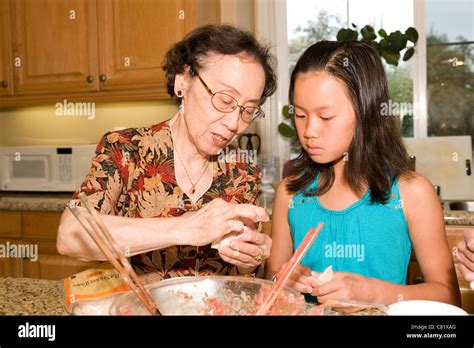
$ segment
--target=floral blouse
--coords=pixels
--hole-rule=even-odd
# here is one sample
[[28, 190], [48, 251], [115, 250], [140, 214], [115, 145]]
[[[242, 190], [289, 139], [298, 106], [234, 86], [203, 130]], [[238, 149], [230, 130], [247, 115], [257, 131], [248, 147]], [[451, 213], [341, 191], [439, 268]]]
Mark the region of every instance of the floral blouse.
[[[170, 128], [171, 119], [151, 127], [133, 128], [108, 133], [104, 135], [97, 146], [90, 170], [81, 186], [74, 194], [72, 203], [79, 205], [78, 194], [83, 191], [98, 212], [104, 214], [136, 218], [175, 217], [200, 208], [216, 198], [220, 198], [232, 203], [241, 203], [258, 204], [257, 199], [261, 178], [261, 173], [257, 166], [248, 158], [244, 161], [238, 156], [224, 158], [215, 156], [213, 180], [209, 189], [194, 204], [178, 185], [174, 170], [173, 140]], [[140, 273], [154, 272], [160, 278], [193, 275], [238, 275], [237, 268], [221, 259], [217, 250], [211, 249], [209, 245], [200, 247], [188, 246], [173, 246], [131, 257], [134, 268]]]

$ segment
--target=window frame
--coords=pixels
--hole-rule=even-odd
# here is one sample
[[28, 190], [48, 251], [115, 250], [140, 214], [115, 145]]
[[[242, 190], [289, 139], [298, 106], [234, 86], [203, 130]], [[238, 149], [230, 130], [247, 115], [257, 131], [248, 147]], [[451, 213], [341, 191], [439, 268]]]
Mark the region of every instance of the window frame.
[[414, 26], [419, 35], [414, 57], [413, 87], [414, 119], [414, 138], [426, 138], [428, 135], [428, 131], [427, 86], [427, 67], [425, 17], [425, 0], [413, 0], [414, 12]]

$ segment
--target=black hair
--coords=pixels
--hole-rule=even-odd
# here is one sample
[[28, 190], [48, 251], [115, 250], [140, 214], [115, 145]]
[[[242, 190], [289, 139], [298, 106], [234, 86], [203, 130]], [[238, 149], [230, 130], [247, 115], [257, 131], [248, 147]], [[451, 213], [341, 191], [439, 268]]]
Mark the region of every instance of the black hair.
[[[369, 185], [372, 202], [385, 203], [394, 180], [402, 174], [406, 174], [410, 172], [408, 155], [404, 146], [396, 117], [381, 115], [381, 105], [388, 105], [389, 97], [385, 72], [380, 58], [376, 50], [369, 44], [357, 41], [336, 42], [332, 41], [320, 41], [307, 49], [299, 59], [291, 75], [289, 95], [290, 103], [293, 103], [295, 82], [299, 74], [322, 71], [342, 81], [346, 87], [356, 115], [356, 125], [354, 135], [348, 151], [349, 159], [345, 164], [343, 175], [345, 180], [355, 192], [361, 193], [365, 185]], [[322, 195], [330, 189], [334, 182], [335, 176], [332, 163], [324, 164], [314, 162], [303, 148], [298, 157], [290, 162], [291, 168], [286, 190], [290, 193], [303, 192], [307, 195]], [[319, 173], [318, 187], [314, 190], [307, 190], [308, 186]]]
[[175, 75], [184, 72], [186, 65], [190, 67], [192, 73], [198, 73], [202, 67], [202, 59], [213, 53], [228, 55], [236, 55], [244, 53], [261, 64], [265, 74], [265, 86], [261, 98], [260, 104], [264, 103], [267, 97], [271, 96], [276, 91], [276, 76], [274, 70], [274, 58], [270, 53], [270, 48], [259, 43], [252, 33], [242, 30], [230, 25], [206, 25], [197, 28], [191, 32], [187, 34], [183, 40], [176, 43], [166, 54], [163, 62], [162, 67], [166, 74], [168, 95], [175, 97], [174, 88]]

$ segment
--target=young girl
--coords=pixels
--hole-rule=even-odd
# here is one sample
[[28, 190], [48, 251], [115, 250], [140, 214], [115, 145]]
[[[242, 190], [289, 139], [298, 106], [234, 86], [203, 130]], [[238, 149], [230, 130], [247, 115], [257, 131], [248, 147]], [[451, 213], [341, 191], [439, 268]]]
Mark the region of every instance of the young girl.
[[[324, 221], [324, 227], [289, 282], [298, 291], [316, 296], [321, 303], [331, 300], [354, 301], [389, 304], [402, 300], [425, 299], [460, 305], [460, 295], [454, 268], [446, 238], [442, 208], [432, 185], [425, 177], [410, 170], [407, 153], [402, 142], [395, 116], [382, 112], [389, 105], [386, 78], [381, 61], [376, 51], [368, 44], [361, 42], [336, 42], [322, 41], [310, 46], [299, 59], [291, 76], [289, 98], [294, 110], [294, 122], [302, 149], [299, 157], [293, 160], [291, 173], [278, 187], [274, 204], [271, 255], [267, 263], [267, 277], [276, 276], [291, 256], [310, 228]], [[406, 278], [412, 245], [424, 277], [424, 283], [406, 286]], [[335, 272], [331, 281], [322, 284], [315, 278], [330, 265]]]

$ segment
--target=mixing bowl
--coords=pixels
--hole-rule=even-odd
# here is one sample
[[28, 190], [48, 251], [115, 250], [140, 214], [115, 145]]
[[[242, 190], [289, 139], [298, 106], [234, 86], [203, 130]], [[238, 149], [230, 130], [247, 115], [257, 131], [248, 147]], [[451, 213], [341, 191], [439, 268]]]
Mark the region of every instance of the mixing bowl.
[[[267, 296], [273, 283], [267, 280], [232, 276], [209, 276], [207, 277], [182, 277], [163, 280], [146, 286], [157, 305], [163, 315], [252, 315]], [[298, 292], [290, 288], [285, 288], [269, 311], [268, 315], [294, 315], [303, 314], [306, 307], [304, 297]], [[149, 314], [133, 292], [127, 292], [117, 297], [110, 307], [110, 315], [146, 315]]]

